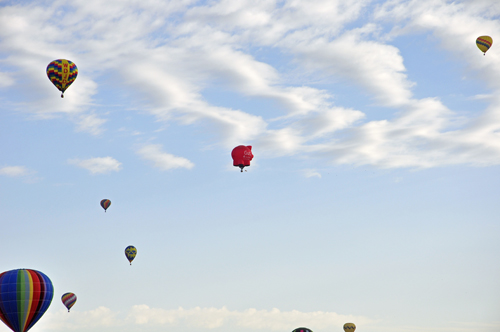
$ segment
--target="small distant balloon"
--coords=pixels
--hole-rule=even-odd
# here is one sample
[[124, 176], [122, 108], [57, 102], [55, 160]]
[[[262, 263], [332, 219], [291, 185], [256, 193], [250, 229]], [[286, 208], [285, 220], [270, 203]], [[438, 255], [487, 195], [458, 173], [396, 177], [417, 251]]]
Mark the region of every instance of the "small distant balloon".
[[0, 318], [13, 332], [25, 332], [32, 328], [43, 315], [50, 306], [53, 296], [53, 286], [51, 280], [43, 273], [35, 270], [27, 269], [17, 269], [4, 272], [0, 274]]
[[108, 199], [104, 199], [102, 200], [101, 200], [100, 204], [102, 208], [106, 211], [109, 207], [111, 205], [111, 201]]
[[476, 44], [479, 49], [485, 54], [489, 49], [492, 45], [493, 41], [491, 37], [489, 36], [481, 36], [476, 39]]
[[232, 151], [231, 155], [233, 160], [233, 166], [238, 167], [240, 167], [241, 171], [242, 172], [243, 172], [243, 168], [246, 167], [250, 166], [250, 162], [253, 158], [254, 157], [251, 150], [252, 150], [252, 146], [247, 146], [241, 145], [236, 147], [232, 150]]
[[313, 332], [313, 331], [307, 328], [303, 327], [300, 327], [295, 329], [291, 332]]
[[134, 259], [135, 258], [137, 253], [137, 249], [133, 246], [129, 245], [131, 246], [126, 247], [125, 251], [125, 255], [129, 261], [131, 266], [131, 263]]
[[64, 93], [67, 88], [74, 82], [78, 74], [78, 69], [76, 65], [72, 62], [68, 60], [63, 59], [59, 59], [53, 61], [48, 64], [46, 71], [47, 75], [50, 81], [55, 85], [57, 89], [61, 91], [61, 98], [64, 98]]
[[354, 332], [356, 329], [356, 327], [354, 323], [345, 323], [343, 327], [344, 331], [347, 332]]
[[69, 292], [64, 294], [63, 294], [61, 298], [62, 302], [66, 307], [68, 310], [69, 313], [70, 311], [70, 310], [75, 303], [77, 299], [76, 295], [73, 293]]

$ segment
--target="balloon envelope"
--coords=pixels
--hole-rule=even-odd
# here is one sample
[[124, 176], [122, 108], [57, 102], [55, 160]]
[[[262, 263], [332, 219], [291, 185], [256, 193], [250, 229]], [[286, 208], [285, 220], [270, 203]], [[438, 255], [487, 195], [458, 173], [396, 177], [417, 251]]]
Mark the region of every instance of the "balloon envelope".
[[250, 162], [253, 158], [254, 157], [251, 150], [253, 146], [247, 146], [241, 145], [236, 147], [235, 147], [232, 151], [231, 155], [233, 160], [233, 166], [240, 167], [242, 171], [244, 167], [250, 166]]
[[76, 295], [74, 293], [70, 293], [70, 292], [62, 295], [61, 299], [63, 304], [65, 305], [69, 312], [72, 307], [75, 303], [77, 299]]
[[47, 75], [49, 79], [56, 87], [56, 88], [62, 92], [61, 97], [62, 99], [65, 91], [75, 80], [78, 73], [78, 69], [76, 65], [72, 62], [68, 60], [62, 59], [58, 59], [50, 62], [46, 69]]
[[111, 201], [108, 199], [105, 199], [101, 200], [100, 204], [105, 211], [106, 213], [106, 211], [109, 207], [111, 205]]
[[13, 332], [26, 332], [41, 318], [50, 305], [53, 297], [53, 286], [50, 279], [43, 273], [35, 270], [25, 269], [18, 269], [4, 272], [0, 274], [0, 318]]
[[476, 44], [479, 49], [483, 52], [486, 53], [492, 45], [493, 41], [491, 37], [489, 36], [481, 36], [476, 39]]
[[356, 328], [355, 324], [353, 323], [348, 323], [344, 324], [343, 328], [345, 332], [354, 332]]
[[131, 266], [131, 263], [134, 259], [137, 253], [137, 249], [133, 246], [127, 246], [125, 250], [125, 255], [129, 261]]
[[309, 329], [304, 327], [299, 327], [301, 328], [297, 328], [291, 332], [313, 332], [313, 331]]

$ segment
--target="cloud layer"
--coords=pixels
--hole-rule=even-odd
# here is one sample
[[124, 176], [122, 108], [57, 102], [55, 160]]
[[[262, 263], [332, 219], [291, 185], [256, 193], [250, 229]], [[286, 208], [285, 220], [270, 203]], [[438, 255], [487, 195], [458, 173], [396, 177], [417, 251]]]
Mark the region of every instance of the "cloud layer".
[[[433, 33], [440, 46], [477, 74], [488, 86], [493, 97], [499, 93], [500, 57], [493, 51], [483, 58], [471, 41], [486, 30], [492, 35], [500, 35], [500, 24], [493, 14], [498, 8], [480, 1], [450, 2], [442, 0], [408, 1], [390, 1], [375, 4], [365, 0], [349, 1], [281, 1], [269, 0], [236, 2], [227, 0], [200, 3], [188, 0], [171, 1], [167, 4], [155, 1], [109, 1], [104, 7], [97, 1], [57, 2], [50, 6], [5, 6], [0, 9], [0, 49], [4, 59], [0, 68], [1, 89], [7, 90], [21, 86], [31, 93], [19, 98], [18, 107], [42, 117], [67, 116], [76, 124], [77, 130], [99, 135], [111, 118], [104, 120], [95, 98], [105, 100], [98, 91], [111, 80], [118, 94], [127, 96], [128, 107], [149, 113], [161, 122], [185, 126], [201, 123], [214, 140], [210, 143], [226, 148], [243, 142], [254, 145], [263, 155], [276, 157], [287, 155], [315, 157], [333, 164], [370, 165], [386, 168], [422, 168], [461, 164], [479, 166], [498, 165], [500, 161], [500, 112], [496, 98], [488, 99], [488, 106], [472, 117], [446, 106], [439, 96], [415, 97], [412, 89], [418, 82], [410, 81], [402, 52], [390, 42], [412, 33]], [[59, 95], [43, 75], [32, 75], [54, 58], [71, 58], [80, 68], [79, 76], [68, 92], [64, 102], [53, 100]], [[190, 161], [161, 152], [153, 147], [144, 147], [137, 153], [159, 168], [193, 167]], [[208, 96], [214, 91], [254, 102], [270, 103], [266, 109], [226, 106], [223, 97], [219, 104]], [[349, 98], [368, 99], [364, 106], [353, 107], [336, 103], [336, 89], [350, 85], [357, 90]], [[374, 120], [371, 108], [374, 104], [388, 116]], [[322, 84], [331, 85], [329, 89], [319, 88]]]
[[36, 326], [45, 331], [80, 331], [122, 331], [126, 332], [147, 330], [154, 332], [174, 328], [178, 330], [191, 332], [212, 331], [228, 332], [233, 331], [291, 331], [295, 328], [305, 326], [315, 331], [342, 330], [342, 326], [347, 322], [355, 322], [357, 327], [368, 331], [411, 332], [415, 331], [436, 332], [474, 332], [479, 328], [486, 332], [494, 332], [500, 327], [499, 323], [459, 322], [447, 323], [445, 327], [397, 326], [388, 327], [381, 319], [372, 319], [367, 317], [350, 315], [343, 315], [333, 312], [315, 311], [317, 312], [283, 311], [276, 308], [269, 310], [260, 310], [252, 308], [245, 310], [230, 310], [225, 307], [220, 308], [210, 307], [205, 308], [197, 307], [189, 309], [180, 308], [170, 309], [152, 308], [146, 305], [134, 305], [125, 316], [106, 307], [99, 307], [95, 309], [83, 312], [73, 309], [70, 316], [63, 308], [57, 312], [48, 312]]

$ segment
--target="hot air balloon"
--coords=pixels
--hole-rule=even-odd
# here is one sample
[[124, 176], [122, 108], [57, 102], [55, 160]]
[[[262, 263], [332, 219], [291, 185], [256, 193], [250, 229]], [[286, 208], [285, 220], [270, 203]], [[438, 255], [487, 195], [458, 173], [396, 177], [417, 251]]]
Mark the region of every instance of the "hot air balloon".
[[50, 305], [53, 297], [53, 286], [50, 279], [43, 273], [35, 270], [25, 269], [18, 269], [4, 272], [0, 274], [0, 318], [13, 332], [26, 332], [41, 318]]
[[345, 332], [354, 332], [356, 328], [355, 324], [353, 323], [348, 323], [344, 324], [343, 328]]
[[233, 165], [237, 167], [240, 167], [241, 171], [242, 172], [243, 172], [243, 168], [246, 167], [250, 166], [250, 162], [253, 158], [253, 155], [251, 150], [253, 146], [247, 146], [242, 145], [235, 147], [232, 151], [231, 155], [233, 160]]
[[291, 332], [313, 332], [313, 331], [307, 328], [303, 327], [298, 327], [300, 328], [297, 328]]
[[76, 65], [72, 62], [68, 60], [62, 59], [58, 59], [50, 62], [46, 69], [47, 75], [50, 81], [55, 85], [57, 89], [61, 91], [61, 98], [64, 98], [64, 93], [67, 88], [74, 82], [76, 78], [78, 73], [78, 69]]
[[70, 310], [75, 303], [77, 299], [76, 295], [73, 293], [69, 292], [62, 295], [61, 299], [63, 304], [65, 305], [68, 310], [69, 313], [70, 311]]
[[125, 251], [125, 255], [129, 261], [131, 266], [131, 263], [134, 259], [137, 253], [137, 249], [133, 246], [129, 245], [131, 246], [126, 247]]
[[102, 200], [101, 200], [100, 204], [105, 211], [106, 213], [107, 207], [108, 209], [111, 204], [111, 201], [108, 199], [104, 199]]
[[489, 36], [481, 36], [476, 39], [476, 44], [479, 49], [485, 54], [489, 49], [492, 45], [493, 41], [491, 37]]

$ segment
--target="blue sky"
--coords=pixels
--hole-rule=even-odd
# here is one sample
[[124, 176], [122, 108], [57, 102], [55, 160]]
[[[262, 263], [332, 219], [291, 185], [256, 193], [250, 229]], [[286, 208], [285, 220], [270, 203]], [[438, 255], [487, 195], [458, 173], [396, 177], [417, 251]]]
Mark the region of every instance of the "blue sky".
[[[224, 1], [169, 0], [61, 1], [0, 1], [0, 163], [1, 271], [25, 267], [40, 270], [50, 277], [56, 289], [52, 306], [31, 331], [118, 331], [247, 332], [290, 331], [304, 325], [316, 332], [341, 331], [344, 323], [355, 322], [358, 331], [493, 332], [500, 330], [500, 284], [498, 199], [500, 192], [500, 110], [498, 106], [500, 63], [495, 41], [500, 34], [500, 5], [493, 1], [394, 0]], [[80, 73], [63, 98], [45, 75], [46, 64], [59, 57], [76, 63]], [[230, 151], [239, 144], [253, 145], [254, 160], [246, 173], [232, 166]], [[494, 44], [484, 57], [474, 41], [481, 35], [492, 35]], [[67, 291], [79, 297], [69, 315], [59, 299]], [[131, 267], [123, 254], [127, 245], [137, 246], [138, 254]], [[113, 201], [106, 214], [98, 204], [103, 197]]]

